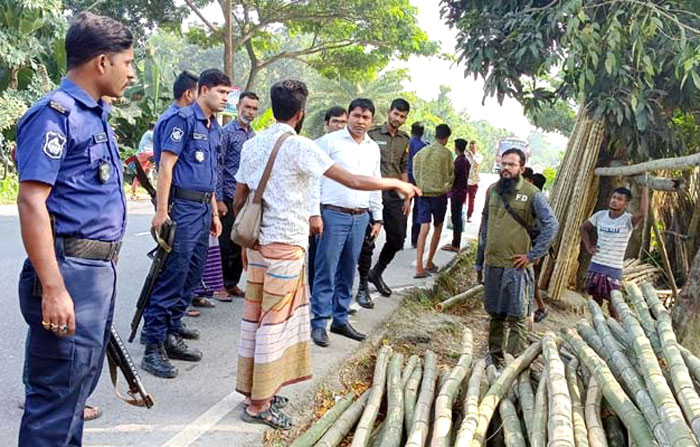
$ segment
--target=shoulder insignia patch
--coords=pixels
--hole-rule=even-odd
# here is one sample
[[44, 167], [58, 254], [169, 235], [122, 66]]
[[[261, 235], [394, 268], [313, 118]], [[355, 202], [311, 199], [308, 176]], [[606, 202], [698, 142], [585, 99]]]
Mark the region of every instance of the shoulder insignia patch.
[[63, 154], [64, 149], [66, 141], [66, 137], [60, 133], [52, 131], [48, 131], [45, 135], [45, 142], [43, 146], [43, 152], [49, 157], [53, 159], [60, 159]]
[[67, 114], [68, 113], [68, 109], [60, 103], [56, 101], [50, 101], [49, 103], [49, 107], [63, 114]]
[[181, 141], [184, 133], [183, 130], [178, 127], [174, 127], [171, 133], [170, 138], [173, 142], [178, 143]]

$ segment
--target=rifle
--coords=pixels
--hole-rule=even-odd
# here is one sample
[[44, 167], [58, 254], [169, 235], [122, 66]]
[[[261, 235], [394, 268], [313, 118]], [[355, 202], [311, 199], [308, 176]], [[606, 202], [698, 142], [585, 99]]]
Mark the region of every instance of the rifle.
[[[153, 397], [147, 393], [129, 353], [113, 325], [109, 330], [111, 331], [106, 353], [112, 382], [114, 386], [116, 395], [127, 403], [134, 406], [150, 408], [154, 405]], [[117, 368], [121, 371], [127, 382], [129, 389], [127, 393], [132, 398], [127, 398], [121, 395], [117, 388]]]
[[137, 304], [135, 313], [131, 323], [131, 332], [128, 340], [131, 344], [135, 337], [144, 312], [150, 301], [150, 297], [158, 277], [161, 273], [168, 255], [171, 251], [177, 224], [173, 221], [166, 221], [161, 227], [160, 232], [157, 233], [152, 227], [151, 234], [158, 245], [146, 255], [152, 259], [152, 264], [141, 291]]

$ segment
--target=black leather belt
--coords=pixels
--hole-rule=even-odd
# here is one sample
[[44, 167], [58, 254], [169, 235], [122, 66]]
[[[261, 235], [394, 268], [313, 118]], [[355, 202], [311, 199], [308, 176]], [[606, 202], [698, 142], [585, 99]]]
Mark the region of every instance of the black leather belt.
[[174, 186], [173, 188], [174, 192], [174, 197], [179, 199], [197, 202], [207, 204], [205, 203], [210, 203], [213, 193], [211, 192], [205, 192], [187, 189]]
[[359, 215], [364, 214], [368, 212], [368, 208], [346, 208], [333, 205], [323, 204], [322, 203], [321, 208], [339, 212], [352, 215]]
[[88, 239], [70, 238], [63, 238], [64, 256], [95, 260], [111, 261], [117, 259], [121, 246], [122, 242], [111, 242]]

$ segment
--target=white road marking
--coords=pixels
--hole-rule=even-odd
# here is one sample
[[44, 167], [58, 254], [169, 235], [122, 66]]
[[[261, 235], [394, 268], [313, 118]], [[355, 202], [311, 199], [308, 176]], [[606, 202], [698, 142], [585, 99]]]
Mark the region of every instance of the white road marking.
[[178, 433], [161, 447], [188, 447], [213, 427], [236, 407], [243, 402], [244, 398], [240, 393], [234, 391], [217, 403], [191, 423], [185, 427]]

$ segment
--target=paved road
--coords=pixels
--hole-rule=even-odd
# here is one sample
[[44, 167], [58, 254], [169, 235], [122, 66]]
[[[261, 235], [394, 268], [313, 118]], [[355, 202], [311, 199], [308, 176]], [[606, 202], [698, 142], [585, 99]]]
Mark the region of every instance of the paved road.
[[[90, 402], [103, 408], [105, 413], [101, 419], [86, 423], [84, 442], [85, 447], [218, 447], [259, 445], [261, 429], [240, 422], [240, 396], [233, 392], [235, 387], [237, 341], [242, 303], [237, 301], [231, 304], [219, 303], [216, 309], [205, 311], [202, 317], [187, 321], [202, 332], [202, 340], [195, 344], [205, 352], [203, 362], [193, 364], [178, 362], [180, 376], [174, 380], [157, 379], [142, 371], [142, 376], [149, 392], [156, 396], [157, 406], [150, 410], [131, 408], [115, 398], [106, 371]], [[19, 407], [23, 400], [21, 377], [26, 326], [19, 310], [16, 291], [18, 274], [25, 256], [20, 237], [15, 206], [0, 207], [0, 302], [5, 310], [0, 339], [0, 395], [4, 404], [0, 407], [0, 447], [16, 445], [17, 433], [22, 411]], [[115, 318], [117, 328], [125, 338], [135, 302], [150, 264], [144, 254], [153, 244], [147, 232], [151, 216], [147, 201], [129, 203], [129, 220], [119, 265], [118, 295]], [[332, 347], [327, 349], [314, 348], [314, 375], [320, 379], [358, 349], [357, 343], [331, 335]], [[414, 280], [415, 251], [409, 248], [400, 252], [385, 274], [386, 281], [394, 288], [423, 284], [424, 280]], [[370, 331], [395, 309], [399, 300], [394, 298], [376, 298], [378, 305], [373, 311], [362, 310], [353, 321], [360, 330]], [[476, 209], [481, 210], [485, 187], [496, 179], [493, 175], [484, 175]], [[143, 353], [143, 346], [133, 343], [128, 347], [138, 365]], [[464, 239], [475, 237], [479, 223], [476, 218], [466, 229]], [[292, 396], [303, 396], [308, 384], [295, 385], [290, 392]], [[448, 252], [440, 252], [435, 260], [438, 265], [443, 265], [451, 258]], [[444, 229], [443, 244], [451, 239], [451, 231]], [[384, 243], [381, 235], [378, 246]]]

